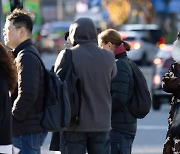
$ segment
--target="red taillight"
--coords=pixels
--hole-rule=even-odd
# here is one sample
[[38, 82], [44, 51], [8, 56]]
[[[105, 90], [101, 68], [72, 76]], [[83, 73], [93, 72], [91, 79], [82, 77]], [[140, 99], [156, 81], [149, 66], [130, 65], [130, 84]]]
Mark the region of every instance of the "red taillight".
[[156, 85], [158, 85], [162, 82], [161, 81], [160, 75], [155, 75], [153, 79], [153, 83]]
[[121, 34], [121, 36], [123, 40], [127, 38], [127, 35], [123, 34]]
[[160, 37], [159, 40], [159, 44], [165, 44], [165, 38], [164, 37]]
[[165, 46], [165, 38], [164, 37], [160, 37], [157, 43], [157, 45], [160, 49], [161, 48]]
[[140, 49], [141, 47], [141, 43], [139, 42], [129, 42], [132, 48], [136, 50]]
[[158, 65], [162, 63], [162, 59], [160, 58], [156, 58], [154, 59], [153, 60], [153, 64]]

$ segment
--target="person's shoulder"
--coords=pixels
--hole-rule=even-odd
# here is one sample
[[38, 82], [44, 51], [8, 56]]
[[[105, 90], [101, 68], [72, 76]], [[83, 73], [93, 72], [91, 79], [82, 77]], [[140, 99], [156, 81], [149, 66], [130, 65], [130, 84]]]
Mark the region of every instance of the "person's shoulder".
[[23, 59], [27, 57], [28, 57], [27, 61], [29, 59], [30, 60], [31, 58], [35, 59], [33, 58], [37, 55], [34, 55], [32, 52], [31, 54], [32, 51], [25, 50], [21, 50], [21, 52], [20, 50], [17, 56], [18, 59]]
[[180, 64], [178, 62], [174, 62], [171, 66], [171, 70], [176, 73], [179, 73], [180, 71]]
[[66, 49], [61, 50], [58, 54], [57, 59], [62, 59], [66, 51]]
[[110, 56], [114, 58], [115, 56], [113, 51], [105, 49], [101, 49], [100, 47], [100, 49], [102, 52], [103, 53], [106, 55]]
[[35, 51], [31, 51], [22, 49], [18, 54], [16, 58], [16, 62], [20, 65], [28, 65], [26, 66], [30, 65], [35, 66], [35, 65], [37, 66], [40, 62], [39, 58], [40, 60], [41, 58], [39, 57], [41, 56], [35, 53], [32, 53]]
[[173, 67], [173, 64], [175, 68], [176, 67], [180, 68], [180, 63], [176, 62], [175, 61], [172, 65]]
[[128, 59], [124, 58], [118, 58], [120, 59], [116, 60], [117, 67], [128, 71], [130, 69], [130, 65], [129, 64]]
[[113, 54], [114, 56], [114, 54], [112, 50], [102, 49], [101, 48], [99, 49], [108, 54]]

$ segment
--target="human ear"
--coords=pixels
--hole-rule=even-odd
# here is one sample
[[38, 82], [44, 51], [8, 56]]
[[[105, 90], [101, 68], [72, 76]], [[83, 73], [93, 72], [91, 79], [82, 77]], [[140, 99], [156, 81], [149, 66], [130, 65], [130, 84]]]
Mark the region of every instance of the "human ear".
[[18, 27], [19, 34], [21, 38], [23, 38], [25, 33], [25, 28], [24, 27], [20, 27], [19, 29]]
[[110, 49], [112, 48], [112, 44], [113, 43], [109, 42], [107, 44]]

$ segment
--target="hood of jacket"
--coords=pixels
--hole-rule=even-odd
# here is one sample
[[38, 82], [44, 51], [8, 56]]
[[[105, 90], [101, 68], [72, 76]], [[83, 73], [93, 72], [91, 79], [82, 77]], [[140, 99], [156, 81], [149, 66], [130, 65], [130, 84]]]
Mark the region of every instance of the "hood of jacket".
[[69, 37], [72, 44], [75, 45], [87, 42], [93, 42], [97, 43], [97, 30], [93, 21], [91, 20], [93, 19], [87, 18], [80, 18], [78, 19], [72, 23], [69, 29]]

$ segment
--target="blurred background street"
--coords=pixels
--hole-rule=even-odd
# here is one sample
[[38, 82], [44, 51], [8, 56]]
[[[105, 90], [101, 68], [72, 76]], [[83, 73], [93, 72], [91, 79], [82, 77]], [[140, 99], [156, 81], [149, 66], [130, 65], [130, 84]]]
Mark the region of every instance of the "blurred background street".
[[[151, 36], [149, 36], [148, 41], [153, 43], [157, 45], [164, 43], [172, 43], [176, 36], [177, 32], [180, 27], [180, 0], [0, 0], [0, 16], [1, 20], [0, 25], [0, 37], [2, 41], [2, 31], [6, 15], [15, 8], [24, 8], [28, 10], [34, 14], [34, 22], [33, 37], [34, 41], [41, 52], [49, 51], [50, 52], [59, 52], [59, 50], [63, 48], [64, 41], [63, 38], [64, 32], [68, 30], [70, 23], [80, 17], [88, 17], [93, 19], [99, 31], [103, 30], [107, 28], [114, 28], [118, 30], [132, 30], [132, 23], [135, 31], [135, 29], [139, 31], [149, 30], [154, 33], [147, 34]], [[134, 25], [134, 24], [138, 24], [138, 27]], [[147, 25], [143, 28], [142, 25]], [[153, 30], [158, 30], [158, 33]], [[128, 24], [131, 27], [127, 27]]]
[[[172, 48], [172, 44], [176, 37], [177, 33], [180, 28], [180, 0], [0, 0], [0, 41], [4, 42], [2, 33], [6, 15], [10, 13], [15, 8], [24, 8], [33, 13], [34, 17], [33, 39], [34, 43], [41, 54], [41, 56], [47, 68], [51, 68], [54, 63], [58, 53], [65, 47], [65, 43], [64, 35], [68, 30], [71, 23], [79, 17], [88, 17], [93, 20], [99, 32], [108, 28], [113, 28], [119, 31], [121, 37], [131, 45], [131, 51], [127, 53], [129, 58], [138, 64], [138, 65], [143, 72], [147, 80], [150, 92], [153, 100], [151, 112], [143, 119], [138, 121], [138, 128], [135, 140], [133, 146], [133, 154], [161, 154], [168, 124], [167, 121], [169, 106], [169, 100], [171, 95], [162, 91], [161, 84], [161, 79], [173, 62], [171, 54]], [[42, 149], [42, 154], [51, 154], [48, 150], [50, 141], [51, 133], [47, 137]]]

